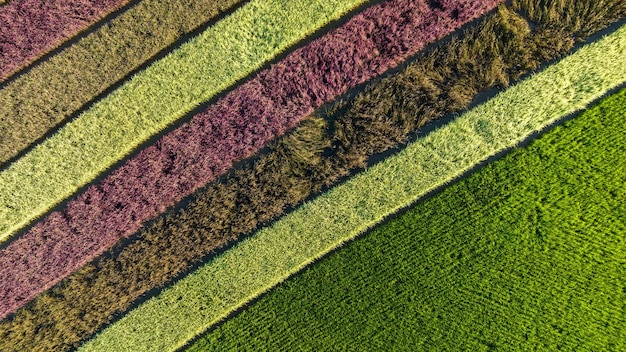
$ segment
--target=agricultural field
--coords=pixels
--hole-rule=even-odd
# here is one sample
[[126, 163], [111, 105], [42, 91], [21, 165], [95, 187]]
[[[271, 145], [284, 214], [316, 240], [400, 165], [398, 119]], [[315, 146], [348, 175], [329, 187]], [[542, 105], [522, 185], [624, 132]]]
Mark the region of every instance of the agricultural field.
[[485, 350], [518, 348], [522, 350], [626, 350], [624, 314], [626, 242], [626, 191], [624, 187], [626, 160], [622, 157], [626, 147], [624, 116], [626, 109], [626, 89], [622, 89], [572, 120], [449, 187], [310, 267], [195, 343], [188, 351], [227, 350], [351, 350], [355, 345], [370, 350]]
[[350, 0], [206, 0], [162, 1], [10, 0], [0, 12], [0, 130], [0, 328], [0, 351], [346, 350], [623, 350], [625, 319], [624, 201], [626, 134], [626, 3], [622, 0]]

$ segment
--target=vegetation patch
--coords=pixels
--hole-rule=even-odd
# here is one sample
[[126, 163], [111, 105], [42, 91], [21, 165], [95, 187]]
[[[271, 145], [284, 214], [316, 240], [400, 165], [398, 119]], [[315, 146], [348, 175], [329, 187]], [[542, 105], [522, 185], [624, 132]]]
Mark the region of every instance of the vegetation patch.
[[215, 19], [244, 0], [143, 0], [137, 4], [69, 47], [33, 68], [27, 73], [6, 85], [0, 92], [0, 166], [18, 155], [61, 123], [75, 114], [147, 61], [176, 42], [184, 35], [188, 35], [202, 25]]
[[131, 311], [81, 347], [82, 351], [126, 350], [138, 351], [173, 350], [260, 294], [289, 277], [325, 254], [380, 222], [386, 217], [411, 204], [428, 192], [451, 181], [487, 158], [522, 141], [533, 133], [583, 108], [609, 90], [626, 81], [621, 65], [626, 63], [626, 25], [613, 34], [580, 50], [540, 73], [512, 87], [443, 127], [412, 143], [398, 154], [388, 158], [327, 192], [232, 248]]
[[[422, 119], [416, 111], [404, 113], [406, 105], [396, 104], [391, 112], [376, 108], [397, 94], [417, 97], [420, 91], [433, 91], [422, 87], [424, 75], [440, 78], [437, 84], [456, 86], [462, 80], [479, 92], [498, 83], [490, 77], [508, 77], [505, 82], [521, 74], [520, 69], [512, 69], [525, 57], [537, 61], [523, 51], [503, 50], [522, 40], [526, 47], [545, 38], [537, 37], [518, 16], [502, 7], [501, 11], [450, 45], [424, 55], [405, 71], [370, 88], [356, 99], [343, 118], [339, 117], [331, 132], [325, 120], [318, 118], [309, 119], [292, 134], [274, 145], [272, 152], [225, 182], [212, 185], [200, 193], [184, 211], [161, 219], [127, 247], [111, 250], [111, 257], [105, 256], [70, 277], [2, 324], [2, 340], [34, 344], [46, 343], [52, 347], [75, 341], [112, 318], [115, 313], [126, 311], [136, 299], [151, 289], [163, 285], [201, 258], [232, 240], [281, 215], [285, 207], [297, 204], [303, 199], [363, 165], [372, 151], [388, 149], [390, 138], [379, 138], [381, 144], [366, 145], [376, 138], [367, 138], [366, 130], [373, 135], [407, 136], [411, 131], [408, 127], [424, 124], [410, 119], [403, 123], [384, 124], [385, 128], [373, 122], [384, 119], [378, 113]], [[423, 119], [436, 118], [453, 109], [455, 100], [446, 96], [451, 90], [446, 89], [433, 96], [432, 106], [439, 106], [439, 114], [427, 114]], [[450, 67], [472, 67], [480, 71], [492, 66], [502, 69], [486, 76], [487, 82], [456, 75]], [[356, 130], [351, 121], [358, 121], [360, 117], [373, 119], [371, 124], [364, 120], [356, 126], [366, 129], [354, 135], [360, 138], [350, 139], [347, 131]], [[392, 89], [391, 81], [418, 83]], [[475, 50], [492, 55], [471, 55]], [[38, 335], [32, 328], [33, 324], [41, 327]], [[366, 98], [379, 97], [368, 104]], [[45, 336], [46, 341], [42, 342], [40, 336]], [[452, 61], [440, 60], [441, 56]]]
[[[394, 0], [367, 9], [336, 30], [292, 53], [283, 60], [236, 89], [185, 124], [167, 135], [116, 170], [109, 176], [68, 203], [64, 211], [51, 214], [14, 242], [0, 251], [0, 266], [7, 269], [0, 272], [0, 317], [4, 316], [71, 273], [108, 248], [119, 239], [135, 234], [144, 223], [229, 169], [235, 161], [252, 155], [274, 138], [301, 121], [316, 108], [356, 85], [364, 82], [381, 73], [410, 54], [414, 54], [428, 42], [446, 34], [463, 23], [491, 9], [496, 2], [456, 1], [454, 6], [440, 10], [429, 10], [423, 1]], [[382, 25], [378, 18], [387, 18]]]
[[127, 4], [131, 0], [101, 0], [97, 1], [89, 0], [14, 0], [9, 3], [5, 0], [0, 0], [0, 5], [5, 5], [0, 12], [0, 82], [4, 81], [9, 76], [92, 25], [110, 13]]
[[367, 0], [323, 0], [309, 1], [253, 0], [187, 43], [136, 75], [128, 82], [96, 104], [0, 173], [0, 242], [5, 240], [32, 221], [94, 179], [149, 138], [199, 105], [235, 83], [302, 38], [357, 6]]
[[293, 278], [195, 343], [188, 351], [261, 350], [404, 350], [420, 351], [447, 350], [554, 350], [621, 351], [626, 349], [626, 323], [624, 314], [626, 295], [624, 262], [626, 253], [626, 192], [624, 188], [626, 135], [623, 113], [626, 109], [626, 90], [622, 90], [574, 119], [546, 134], [527, 147], [517, 150], [411, 209]]

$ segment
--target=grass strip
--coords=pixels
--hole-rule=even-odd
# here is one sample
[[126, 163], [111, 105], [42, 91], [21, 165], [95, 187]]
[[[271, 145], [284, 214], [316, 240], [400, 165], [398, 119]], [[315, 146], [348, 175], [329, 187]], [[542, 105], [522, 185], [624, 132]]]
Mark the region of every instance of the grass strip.
[[542, 72], [507, 90], [488, 102], [463, 115], [456, 120], [411, 144], [400, 153], [383, 161], [303, 206], [231, 249], [130, 312], [81, 347], [81, 351], [118, 350], [147, 351], [176, 349], [253, 298], [282, 281], [323, 255], [411, 203], [429, 191], [450, 181], [489, 157], [520, 142], [528, 136], [561, 118], [584, 108], [607, 91], [626, 81], [621, 65], [626, 64], [626, 25], [601, 40], [585, 47]]
[[129, 3], [129, 0], [103, 0], [99, 1], [89, 0], [14, 0], [4, 5], [0, 11], [0, 82], [4, 81], [9, 76], [79, 33], [114, 11]]
[[197, 106], [233, 84], [300, 39], [367, 0], [325, 0], [307, 1], [253, 0], [134, 77], [17, 161], [0, 174], [0, 241], [4, 241], [17, 231], [89, 182], [144, 141]]
[[293, 278], [200, 340], [186, 351], [335, 350], [461, 350], [466, 351], [515, 350], [626, 351], [626, 269], [624, 265], [626, 258], [626, 190], [623, 186], [626, 172], [626, 125], [624, 121], [626, 94], [624, 88], [581, 115], [461, 181], [389, 222]]
[[33, 68], [27, 73], [6, 85], [0, 92], [0, 166], [21, 153], [46, 135], [53, 128], [69, 118], [156, 55], [175, 43], [182, 37], [198, 29], [202, 25], [213, 20], [244, 0], [143, 0], [137, 4], [69, 47]]
[[[324, 186], [336, 183], [340, 178], [365, 165], [365, 161], [372, 155], [390, 148], [428, 120], [465, 107], [476, 94], [497, 84], [505, 84], [534, 67], [541, 56], [548, 60], [563, 53], [554, 49], [548, 54], [542, 44], [555, 43], [548, 47], [569, 50], [573, 38], [566, 32], [555, 37], [553, 30], [548, 33], [539, 25], [532, 32], [525, 21], [502, 6], [500, 11], [442, 47], [425, 53], [406, 69], [373, 85], [338, 112], [339, 116], [331, 129], [323, 118], [314, 117], [306, 120], [293, 133], [274, 144], [268, 154], [223, 182], [214, 183], [197, 194], [188, 207], [177, 213], [163, 217], [127, 245], [122, 243], [76, 273], [72, 275], [0, 324], [0, 341], [13, 341], [0, 347], [6, 351], [17, 345], [25, 349], [55, 349], [74, 344], [122, 312], [126, 312], [138, 298], [151, 294], [151, 289], [162, 287], [202, 258], [233, 240], [280, 216], [286, 208], [297, 204]], [[404, 96], [413, 97], [420, 105], [404, 104]]]
[[[394, 0], [369, 8], [352, 18], [344, 25], [292, 53], [280, 62], [239, 87], [182, 126], [142, 151], [96, 185], [91, 186], [61, 212], [51, 214], [18, 239], [0, 251], [0, 283], [0, 318], [2, 318], [112, 246], [118, 239], [133, 235], [144, 223], [232, 167], [233, 162], [252, 155], [278, 135], [293, 127], [316, 108], [357, 85], [381, 73], [420, 49], [428, 42], [443, 36], [464, 23], [497, 6], [497, 1], [489, 0], [480, 2], [469, 0], [456, 1], [451, 7], [432, 9], [422, 0]], [[384, 25], [379, 18], [386, 18]]]

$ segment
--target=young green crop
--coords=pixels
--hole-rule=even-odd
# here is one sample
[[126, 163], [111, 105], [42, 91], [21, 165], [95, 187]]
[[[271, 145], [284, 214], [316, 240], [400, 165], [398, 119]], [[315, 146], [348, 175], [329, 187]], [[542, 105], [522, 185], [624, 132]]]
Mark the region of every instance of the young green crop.
[[413, 143], [400, 153], [387, 159], [314, 200], [238, 245], [129, 313], [80, 348], [85, 351], [114, 350], [170, 350], [178, 348], [219, 320], [331, 250], [381, 221], [387, 216], [408, 205], [429, 191], [448, 182], [497, 152], [513, 146], [534, 132], [542, 129], [561, 118], [582, 109], [609, 90], [626, 81], [621, 67], [626, 63], [626, 26], [599, 41], [585, 47], [542, 72], [513, 87], [440, 129]]
[[5, 240], [17, 231], [89, 182], [116, 162], [128, 154], [141, 143], [202, 103], [233, 84], [299, 40], [367, 0], [323, 0], [309, 1], [253, 0], [232, 14], [136, 76], [10, 166], [0, 174], [0, 242]]

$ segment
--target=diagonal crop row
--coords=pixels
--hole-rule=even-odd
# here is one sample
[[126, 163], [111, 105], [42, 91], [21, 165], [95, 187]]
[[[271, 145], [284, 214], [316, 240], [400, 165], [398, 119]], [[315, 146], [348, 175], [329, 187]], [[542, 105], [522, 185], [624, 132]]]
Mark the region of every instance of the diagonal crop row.
[[497, 1], [458, 1], [449, 7], [432, 10], [421, 0], [393, 0], [369, 8], [352, 18], [344, 25], [290, 54], [283, 60], [231, 92], [224, 98], [141, 152], [99, 183], [90, 187], [75, 200], [70, 201], [63, 212], [55, 212], [36, 225], [27, 233], [0, 251], [0, 266], [7, 269], [0, 271], [0, 318], [9, 313], [71, 273], [114, 244], [118, 239], [130, 236], [138, 230], [145, 221], [156, 216], [166, 207], [171, 206], [229, 169], [235, 161], [251, 156], [271, 140], [295, 125], [318, 107], [357, 85], [383, 72], [396, 63], [415, 53], [427, 43], [443, 36], [459, 26], [493, 8]]
[[[188, 207], [179, 213], [166, 216], [128, 245], [115, 249], [62, 282], [2, 324], [2, 338], [15, 341], [28, 341], [35, 345], [42, 343], [50, 348], [58, 343], [75, 343], [77, 336], [87, 336], [117, 313], [125, 311], [137, 299], [153, 288], [166, 284], [180, 273], [185, 272], [194, 262], [233, 240], [280, 216], [285, 208], [297, 204], [310, 195], [362, 166], [373, 153], [393, 147], [409, 133], [430, 119], [464, 108], [477, 93], [500, 83], [504, 85], [537, 65], [539, 61], [556, 57], [571, 48], [572, 40], [567, 34], [560, 37], [548, 36], [540, 26], [531, 32], [524, 20], [502, 7], [499, 12], [449, 45], [421, 57], [404, 71], [373, 86], [355, 100], [330, 131], [324, 119], [314, 118], [307, 120], [291, 135], [277, 143], [272, 152], [224, 182], [213, 184], [198, 194]], [[408, 95], [421, 104], [421, 110], [397, 100]], [[538, 45], [552, 41], [559, 50], [550, 53]], [[33, 334], [30, 324], [47, 327], [42, 335]], [[390, 123], [387, 116], [396, 116], [396, 122]], [[46, 343], [37, 339], [43, 335], [47, 336]]]
[[74, 193], [131, 152], [143, 142], [203, 103], [231, 86], [298, 41], [368, 0], [319, 0], [311, 1], [253, 0], [138, 74], [12, 164], [0, 174], [0, 242], [4, 241], [25, 226]]
[[87, 28], [110, 13], [126, 5], [130, 0], [13, 0], [0, 8], [0, 82], [4, 81], [9, 76]]
[[490, 345], [501, 350], [553, 350], [626, 351], [626, 328], [624, 278], [626, 251], [626, 190], [623, 186], [626, 161], [622, 156], [626, 147], [624, 115], [626, 108], [626, 89], [622, 89], [562, 126], [546, 133], [526, 147], [518, 149], [426, 200], [300, 273], [206, 335], [186, 351], [274, 350], [305, 351], [340, 350], [409, 350], [413, 351], [456, 350], [479, 351]]
[[71, 117], [101, 94], [159, 53], [177, 42], [183, 36], [188, 35], [204, 24], [214, 20], [245, 0], [143, 0], [74, 44], [33, 68], [27, 73], [6, 85], [0, 92], [0, 165], [4, 164], [50, 132], [53, 128]]
[[408, 206], [430, 191], [444, 185], [500, 151], [513, 147], [534, 133], [567, 116], [585, 108], [608, 91], [626, 82], [622, 65], [626, 65], [626, 25], [596, 43], [588, 45], [543, 71], [506, 90], [494, 98], [466, 113], [457, 119], [410, 144], [399, 153], [384, 160], [325, 193], [230, 249], [126, 314], [82, 346], [78, 351], [170, 351], [176, 349], [251, 300], [344, 243], [401, 209]]

